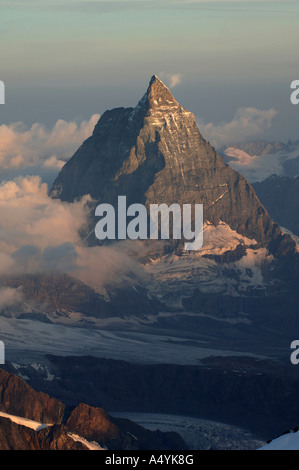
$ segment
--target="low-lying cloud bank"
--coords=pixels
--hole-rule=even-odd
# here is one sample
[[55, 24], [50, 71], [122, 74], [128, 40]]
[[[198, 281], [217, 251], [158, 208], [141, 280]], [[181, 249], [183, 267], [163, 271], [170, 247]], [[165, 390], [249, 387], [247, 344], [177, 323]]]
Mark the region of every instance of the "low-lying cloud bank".
[[83, 244], [78, 231], [87, 224], [88, 210], [87, 204], [91, 201], [89, 194], [70, 204], [48, 196], [48, 186], [37, 176], [18, 177], [16, 179], [0, 184], [0, 276], [6, 275], [10, 276], [24, 274], [28, 274], [52, 271], [67, 272], [98, 289], [110, 283], [120, 283], [125, 279], [127, 271], [135, 271], [139, 269], [135, 263], [126, 253], [126, 243], [115, 247], [88, 247]]

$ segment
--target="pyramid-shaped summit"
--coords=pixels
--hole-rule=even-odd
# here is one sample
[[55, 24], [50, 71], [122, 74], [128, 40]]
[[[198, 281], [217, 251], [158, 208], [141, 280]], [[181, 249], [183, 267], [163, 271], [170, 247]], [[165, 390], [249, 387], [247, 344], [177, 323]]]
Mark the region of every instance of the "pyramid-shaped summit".
[[155, 74], [151, 79], [147, 91], [141, 101], [141, 103], [146, 103], [149, 108], [170, 107], [176, 107], [181, 106], [177, 102], [168, 88]]
[[282, 236], [279, 227], [273, 223], [247, 180], [228, 166], [201, 134], [195, 122], [194, 115], [182, 107], [175, 99], [170, 91], [158, 77], [154, 74], [146, 92], [135, 108], [117, 108], [105, 112], [96, 125], [92, 136], [86, 140], [62, 169], [54, 183], [52, 195], [66, 201], [70, 201], [89, 193], [97, 203], [108, 203], [116, 205], [117, 196], [126, 195], [128, 205], [138, 202], [146, 205], [166, 203], [191, 204], [203, 204], [204, 220], [216, 225], [223, 221], [239, 233], [255, 241], [258, 246], [274, 247], [278, 251], [282, 237], [286, 251], [294, 248], [294, 244]]

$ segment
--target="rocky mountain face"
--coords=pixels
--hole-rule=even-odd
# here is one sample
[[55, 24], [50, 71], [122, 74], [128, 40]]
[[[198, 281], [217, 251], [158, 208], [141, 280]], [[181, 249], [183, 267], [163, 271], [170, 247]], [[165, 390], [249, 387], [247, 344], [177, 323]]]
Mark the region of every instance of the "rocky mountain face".
[[299, 236], [299, 177], [294, 178], [282, 177], [274, 175], [263, 181], [253, 184], [253, 186], [261, 201], [268, 211], [273, 220], [296, 235]]
[[[256, 241], [257, 246], [269, 247], [269, 242], [280, 238], [280, 229], [271, 220], [267, 212], [258, 199], [252, 187], [245, 178], [230, 168], [203, 137], [199, 131], [193, 114], [182, 107], [174, 98], [169, 90], [157, 77], [153, 75], [147, 91], [135, 108], [117, 108], [104, 113], [95, 128], [92, 136], [87, 139], [62, 169], [53, 185], [52, 196], [57, 197], [64, 201], [70, 201], [89, 193], [96, 202], [116, 205], [118, 195], [126, 195], [128, 205], [137, 202], [147, 205], [165, 203], [169, 205], [173, 203], [184, 204], [203, 204], [205, 221], [217, 225], [221, 220], [238, 233]], [[294, 243], [288, 237], [288, 242], [283, 251], [294, 251]]]
[[[186, 445], [180, 436], [175, 433], [163, 433], [159, 431], [149, 431], [138, 425], [128, 420], [113, 418], [102, 408], [92, 407], [82, 403], [68, 410], [63, 403], [41, 392], [37, 392], [18, 377], [0, 369], [0, 411], [10, 416], [0, 416], [0, 450], [87, 450], [89, 441], [99, 443], [102, 448], [130, 450], [147, 449], [166, 449], [171, 450], [186, 449]], [[29, 427], [22, 418], [26, 418], [48, 426], [42, 425], [35, 430]], [[21, 419], [21, 425], [13, 420], [16, 418]]]
[[[187, 111], [178, 103], [164, 84], [155, 75], [151, 80], [147, 91], [135, 108], [119, 108], [105, 112], [97, 124], [91, 137], [87, 139], [62, 169], [53, 186], [52, 196], [69, 202], [85, 194], [91, 194], [94, 202], [91, 208], [90, 234], [94, 233], [96, 220], [93, 214], [96, 203], [109, 203], [116, 206], [119, 194], [127, 196], [127, 205], [138, 202], [148, 206], [155, 203], [203, 204], [205, 224], [202, 249], [197, 252], [185, 252], [180, 245], [162, 240], [141, 243], [130, 258], [138, 268], [138, 273], [129, 273], [130, 283], [106, 286], [100, 292], [69, 275], [59, 273], [29, 274], [17, 276], [0, 276], [0, 286], [21, 289], [24, 301], [21, 306], [2, 311], [3, 315], [46, 322], [73, 321], [72, 312], [79, 313], [78, 326], [92, 326], [98, 320], [114, 317], [135, 317], [139, 319], [165, 312], [190, 312], [224, 318], [246, 314], [255, 322], [264, 323], [270, 319], [280, 324], [287, 315], [292, 324], [296, 325], [298, 297], [296, 286], [298, 279], [298, 256], [294, 240], [275, 224], [246, 179], [227, 165], [200, 133], [193, 114]], [[291, 192], [283, 205], [277, 205], [296, 222], [296, 196]], [[276, 222], [280, 222], [263, 192], [256, 189]], [[100, 242], [91, 235], [88, 239], [91, 244]], [[293, 210], [285, 206], [291, 197]]]
[[61, 424], [65, 410], [64, 404], [60, 401], [55, 399], [44, 393], [35, 391], [20, 378], [1, 369], [0, 370], [0, 411], [9, 413], [36, 421], [46, 423], [54, 423]]
[[63, 430], [62, 426], [53, 426], [37, 431], [15, 423], [5, 418], [0, 418], [0, 450], [87, 450], [86, 446], [79, 442], [74, 441], [68, 434], [66, 430]]
[[181, 449], [186, 448], [186, 445], [180, 437], [176, 433], [172, 432], [163, 433], [159, 431], [149, 431], [127, 419], [113, 418], [103, 409], [90, 406], [81, 403], [74, 409], [66, 422], [66, 426], [73, 431], [83, 436], [90, 441], [102, 442], [101, 444], [110, 449], [141, 449], [145, 450], [154, 449]]

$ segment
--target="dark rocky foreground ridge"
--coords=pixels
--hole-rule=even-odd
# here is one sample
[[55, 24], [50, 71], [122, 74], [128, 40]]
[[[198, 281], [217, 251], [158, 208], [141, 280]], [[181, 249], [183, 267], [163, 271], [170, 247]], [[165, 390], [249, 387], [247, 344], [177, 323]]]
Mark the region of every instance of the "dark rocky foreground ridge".
[[[135, 108], [117, 108], [104, 113], [95, 127], [93, 135], [85, 141], [63, 168], [54, 183], [51, 195], [65, 201], [70, 201], [89, 193], [97, 203], [109, 203], [116, 206], [118, 195], [126, 195], [128, 205], [139, 202], [145, 205], [165, 203], [169, 205], [173, 203], [184, 204], [204, 204], [204, 220], [216, 225], [222, 220], [239, 233], [257, 242], [258, 246], [268, 247], [273, 240], [280, 240], [280, 228], [272, 222], [267, 212], [258, 199], [252, 187], [246, 179], [227, 165], [200, 133], [193, 114], [182, 107], [175, 99], [169, 90], [157, 77], [153, 75], [147, 91]], [[294, 243], [287, 235], [282, 238], [288, 242], [284, 244], [283, 253], [294, 251]], [[278, 254], [280, 248], [275, 245], [275, 249]], [[273, 243], [269, 249], [274, 249]], [[94, 221], [90, 224], [94, 227]]]
[[[19, 368], [20, 372], [30, 377], [30, 383], [36, 388], [47, 391], [68, 405], [64, 416], [69, 416], [70, 408], [74, 410], [68, 420], [73, 423], [78, 413], [85, 416], [89, 416], [89, 408], [76, 404], [87, 401], [90, 405], [119, 412], [132, 412], [190, 416], [215, 422], [225, 423], [248, 430], [265, 441], [291, 427], [295, 427], [299, 420], [299, 407], [297, 398], [299, 391], [299, 370], [288, 361], [281, 361], [242, 356], [219, 357], [216, 352], [214, 356], [202, 359], [198, 365], [156, 364], [140, 364], [117, 360], [84, 356], [78, 357], [47, 356], [55, 378], [51, 382], [47, 381], [30, 366]], [[88, 418], [82, 424], [79, 420], [72, 428], [79, 434], [86, 436], [92, 440], [93, 432], [92, 419]], [[82, 433], [86, 422], [90, 426], [86, 430], [87, 434]], [[130, 433], [137, 435], [132, 426]]]
[[0, 411], [12, 415], [51, 425], [36, 431], [25, 426], [13, 422], [8, 418], [0, 416], [0, 450], [88, 450], [85, 444], [72, 440], [71, 435], [79, 436], [85, 440], [100, 443], [101, 447], [109, 449], [137, 450], [142, 449], [166, 449], [170, 450], [181, 449], [186, 449], [186, 445], [179, 435], [171, 432], [167, 433], [149, 431], [131, 421], [124, 419], [113, 418], [102, 408], [89, 406], [82, 403], [77, 406], [67, 407], [59, 400], [55, 399], [44, 393], [37, 392], [20, 378], [0, 368]]

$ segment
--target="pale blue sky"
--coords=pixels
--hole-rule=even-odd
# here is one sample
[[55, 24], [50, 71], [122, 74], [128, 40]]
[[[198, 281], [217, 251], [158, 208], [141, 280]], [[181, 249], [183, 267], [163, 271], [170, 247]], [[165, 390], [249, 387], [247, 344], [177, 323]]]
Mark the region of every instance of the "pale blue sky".
[[0, 109], [0, 123], [22, 120], [29, 125], [35, 121], [51, 124], [59, 119], [87, 118], [93, 113], [117, 106], [133, 106], [143, 93], [151, 76], [155, 73], [167, 79], [171, 74], [179, 74], [182, 80], [173, 91], [176, 97], [185, 107], [198, 114], [207, 122], [230, 121], [238, 108], [251, 106], [261, 109], [275, 108], [278, 112], [268, 136], [281, 139], [298, 138], [299, 109], [289, 104], [290, 82], [299, 78], [299, 1], [259, 0], [212, 1], [130, 0], [89, 1], [85, 0], [7, 0], [0, 3], [0, 79], [6, 83], [6, 105]]

